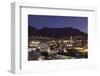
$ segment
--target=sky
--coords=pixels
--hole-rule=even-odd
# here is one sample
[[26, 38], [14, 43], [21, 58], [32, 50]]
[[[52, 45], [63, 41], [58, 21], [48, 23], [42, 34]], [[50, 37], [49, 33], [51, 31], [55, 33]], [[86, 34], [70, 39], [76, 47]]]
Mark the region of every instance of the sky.
[[52, 16], [48, 15], [50, 16], [44, 15], [28, 15], [28, 26], [32, 26], [38, 29], [40, 29], [44, 27], [53, 28], [59, 28], [70, 27], [78, 29], [83, 32], [87, 33], [88, 29], [88, 17], [83, 17], [69, 16]]

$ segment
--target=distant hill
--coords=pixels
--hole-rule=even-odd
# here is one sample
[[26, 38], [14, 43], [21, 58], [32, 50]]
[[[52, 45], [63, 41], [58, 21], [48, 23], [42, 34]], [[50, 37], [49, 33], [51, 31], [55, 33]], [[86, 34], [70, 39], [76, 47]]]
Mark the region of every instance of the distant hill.
[[31, 26], [28, 26], [28, 35], [30, 36], [38, 34], [37, 33], [37, 29]]
[[78, 29], [72, 28], [73, 27], [59, 28], [50, 28], [46, 27], [39, 29], [37, 29], [31, 26], [29, 26], [28, 29], [28, 35], [30, 36], [34, 35], [32, 36], [36, 36], [49, 37], [62, 37], [75, 36], [87, 36], [87, 34], [83, 32]]

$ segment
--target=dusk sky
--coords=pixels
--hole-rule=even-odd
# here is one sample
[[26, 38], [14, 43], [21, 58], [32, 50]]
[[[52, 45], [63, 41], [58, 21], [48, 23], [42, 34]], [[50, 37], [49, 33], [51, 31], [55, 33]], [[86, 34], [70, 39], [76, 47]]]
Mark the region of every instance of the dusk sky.
[[28, 15], [28, 25], [31, 26], [32, 26], [38, 29], [45, 27], [52, 28], [59, 28], [70, 27], [79, 29], [79, 30], [84, 32], [87, 33], [88, 29], [87, 31], [88, 27], [88, 17], [81, 17], [67, 16], [54, 16], [40, 15]]

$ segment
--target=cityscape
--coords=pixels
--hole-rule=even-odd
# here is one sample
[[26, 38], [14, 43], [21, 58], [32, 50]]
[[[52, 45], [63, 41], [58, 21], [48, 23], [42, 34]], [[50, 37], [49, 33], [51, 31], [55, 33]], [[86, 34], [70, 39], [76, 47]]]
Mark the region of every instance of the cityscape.
[[48, 60], [52, 60], [69, 59], [79, 59], [88, 58], [88, 32], [87, 34], [88, 18], [86, 17], [80, 17], [64, 16], [54, 16], [38, 15], [28, 15], [28, 61], [32, 61], [37, 60], [37, 61]]

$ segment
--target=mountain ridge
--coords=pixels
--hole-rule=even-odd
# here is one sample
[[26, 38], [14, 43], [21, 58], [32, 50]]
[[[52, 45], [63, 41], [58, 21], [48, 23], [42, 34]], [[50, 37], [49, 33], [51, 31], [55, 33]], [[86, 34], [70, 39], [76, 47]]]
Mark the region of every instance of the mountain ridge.
[[86, 37], [87, 35], [88, 34], [81, 31], [78, 29], [70, 27], [58, 28], [54, 28], [44, 27], [40, 29], [34, 28], [36, 27], [28, 26], [28, 36], [36, 36], [49, 37], [62, 37], [75, 36], [85, 36]]

